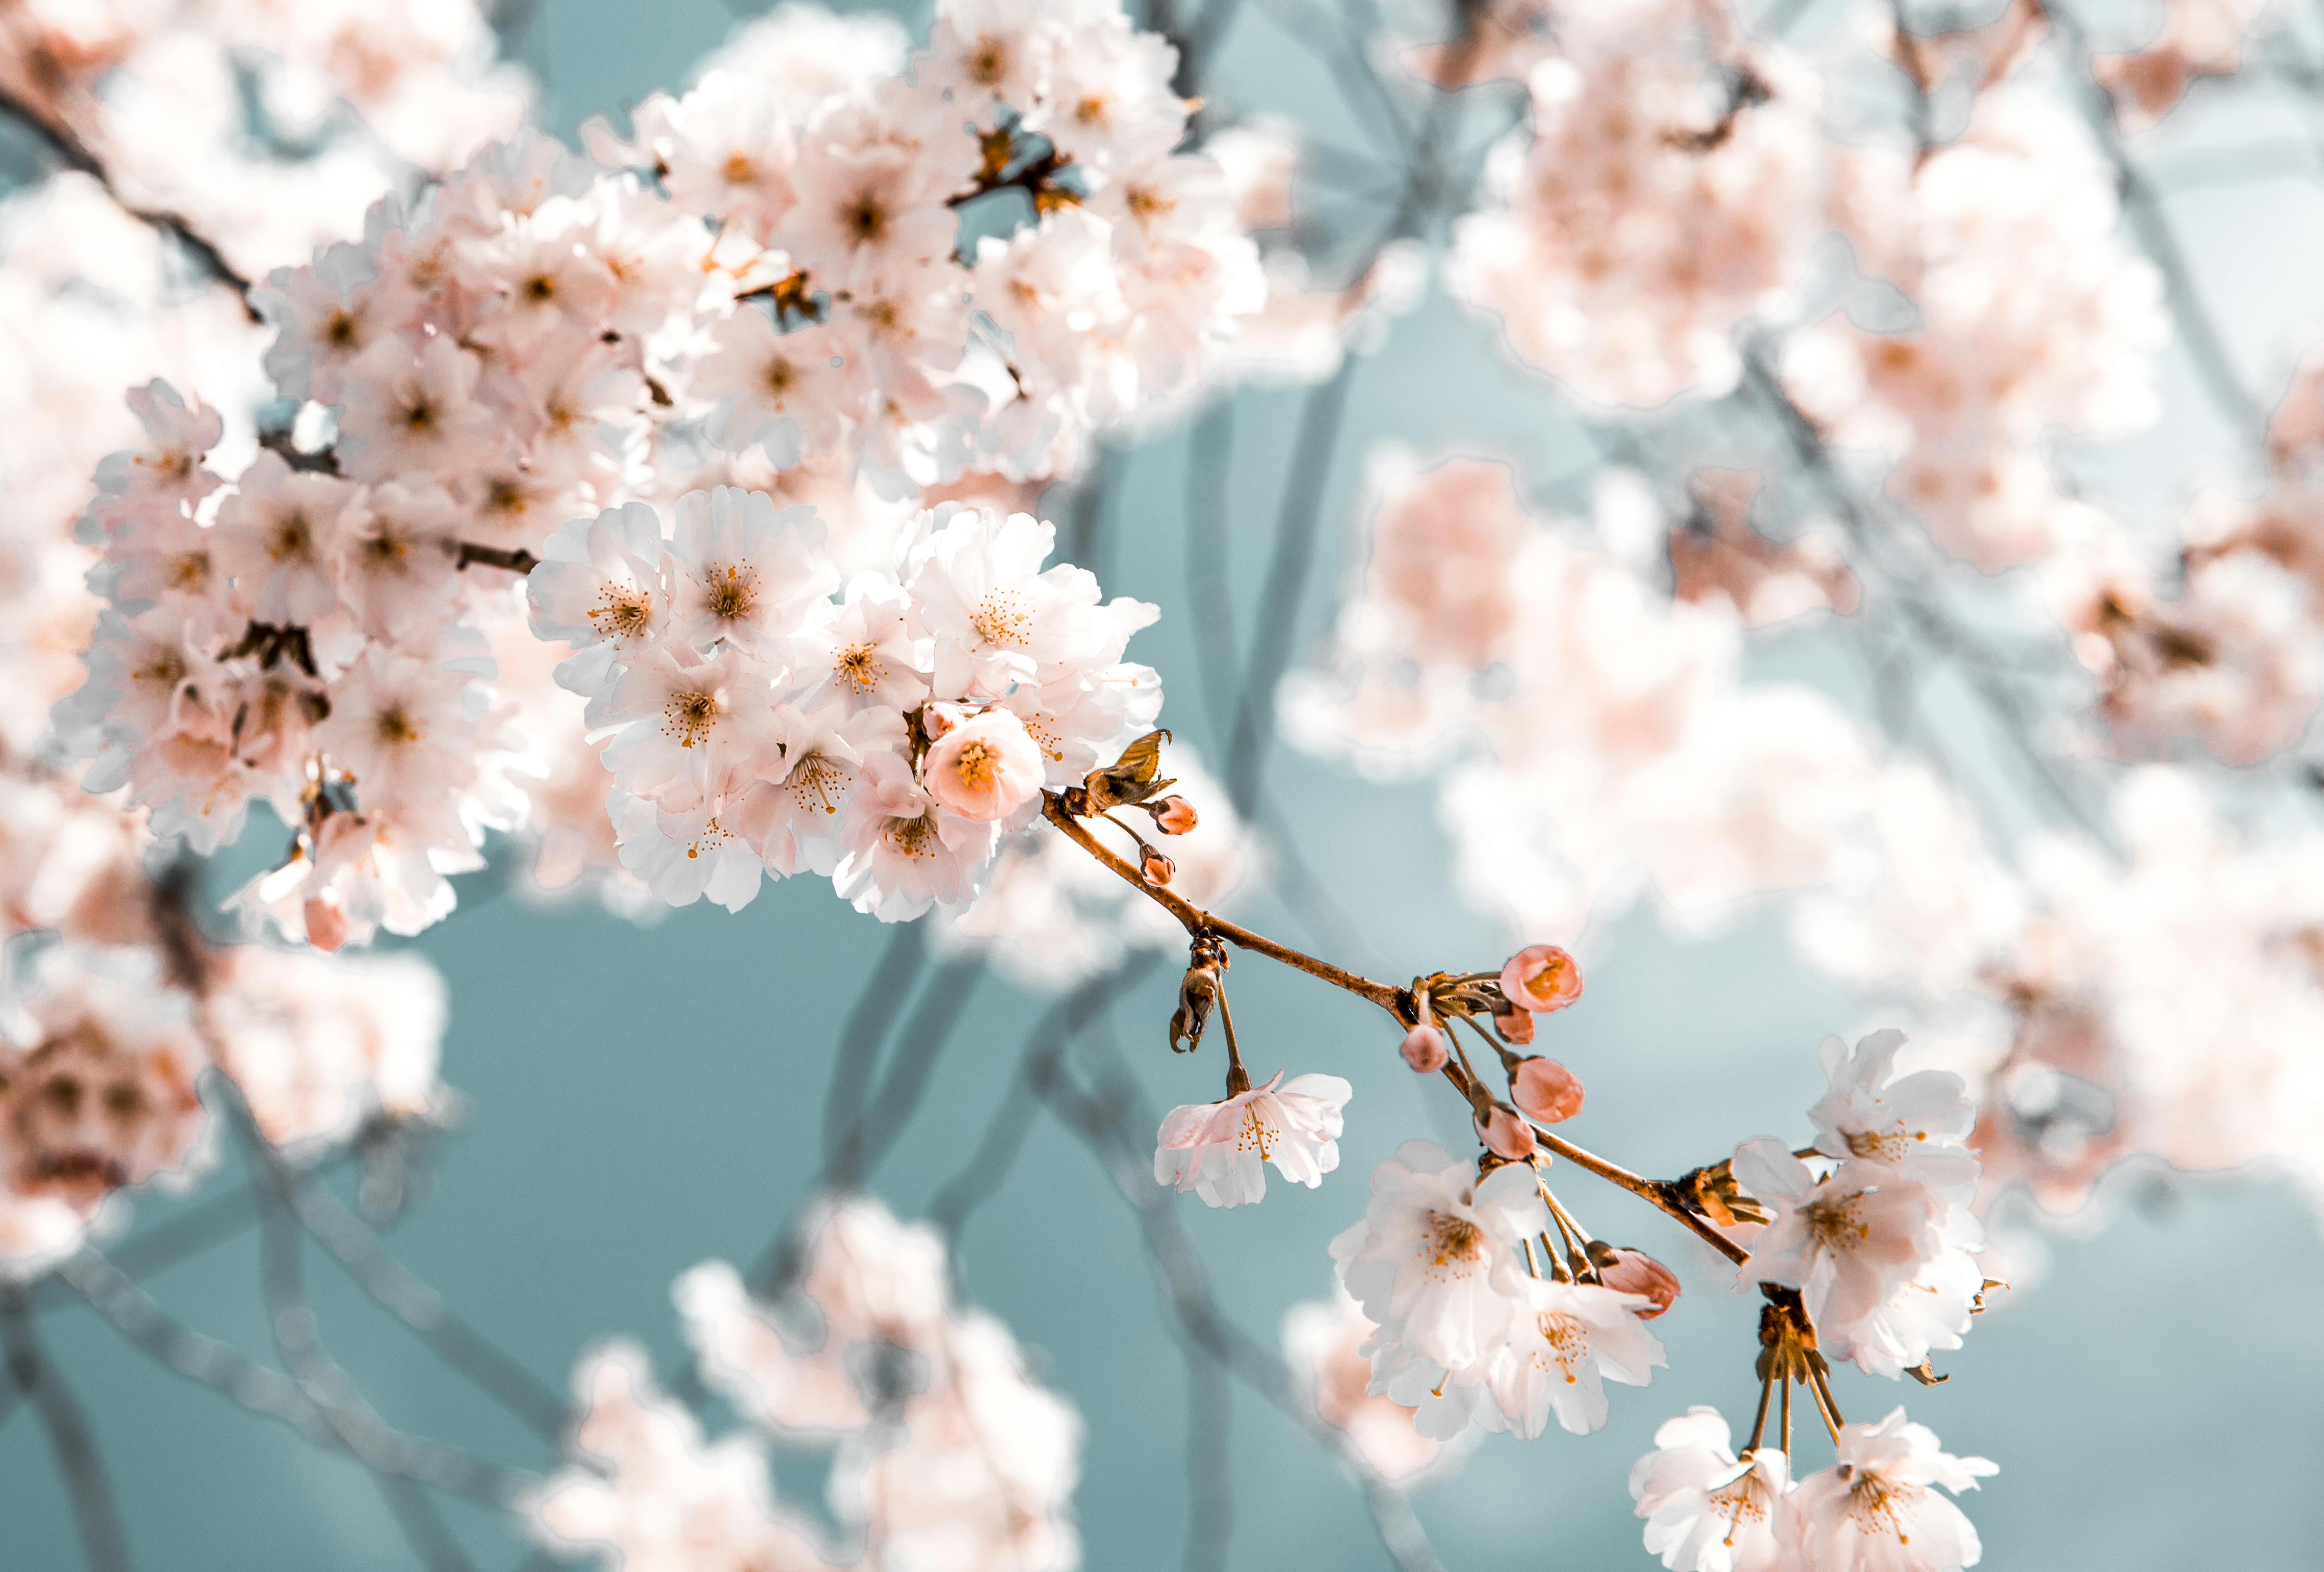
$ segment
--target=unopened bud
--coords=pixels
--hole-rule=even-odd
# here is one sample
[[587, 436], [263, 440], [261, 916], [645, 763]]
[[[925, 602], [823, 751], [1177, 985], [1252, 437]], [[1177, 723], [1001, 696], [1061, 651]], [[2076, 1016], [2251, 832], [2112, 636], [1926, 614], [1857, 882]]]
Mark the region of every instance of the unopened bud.
[[1450, 1060], [1450, 1051], [1443, 1031], [1424, 1021], [1412, 1028], [1404, 1040], [1400, 1050], [1405, 1060], [1415, 1071], [1425, 1074], [1436, 1072], [1443, 1069]]
[[1510, 1075], [1512, 1101], [1527, 1115], [1544, 1124], [1558, 1124], [1577, 1115], [1584, 1103], [1584, 1088], [1577, 1076], [1559, 1062], [1543, 1057], [1529, 1057], [1519, 1062]]
[[1148, 884], [1158, 887], [1167, 886], [1175, 875], [1175, 862], [1154, 848], [1148, 847], [1144, 849], [1141, 863], [1141, 874]]
[[955, 705], [933, 702], [924, 704], [920, 712], [922, 734], [932, 743], [945, 735], [964, 717], [964, 712]]
[[1534, 1040], [1536, 1030], [1534, 1018], [1530, 1012], [1519, 1008], [1494, 1013], [1492, 1022], [1497, 1033], [1504, 1042], [1519, 1046], [1530, 1044]]
[[1196, 827], [1198, 816], [1192, 804], [1184, 797], [1173, 795], [1147, 806], [1159, 832], [1169, 835], [1186, 834]]
[[1513, 1006], [1527, 1010], [1545, 1013], [1565, 1007], [1579, 997], [1583, 988], [1580, 968], [1570, 953], [1554, 945], [1540, 944], [1527, 947], [1508, 961], [1500, 978], [1501, 990]]
[[309, 898], [303, 903], [302, 913], [308, 942], [315, 949], [326, 952], [335, 952], [346, 943], [349, 936], [350, 927], [345, 913], [341, 908], [318, 898]]
[[1523, 1161], [1532, 1156], [1536, 1149], [1536, 1135], [1530, 1125], [1513, 1109], [1497, 1103], [1478, 1109], [1473, 1116], [1473, 1124], [1480, 1141], [1497, 1155], [1512, 1162]]
[[1650, 1301], [1647, 1307], [1632, 1311], [1641, 1320], [1655, 1319], [1666, 1311], [1681, 1292], [1681, 1282], [1674, 1273], [1660, 1262], [1640, 1251], [1593, 1243], [1590, 1250], [1603, 1285], [1617, 1292], [1639, 1295]]

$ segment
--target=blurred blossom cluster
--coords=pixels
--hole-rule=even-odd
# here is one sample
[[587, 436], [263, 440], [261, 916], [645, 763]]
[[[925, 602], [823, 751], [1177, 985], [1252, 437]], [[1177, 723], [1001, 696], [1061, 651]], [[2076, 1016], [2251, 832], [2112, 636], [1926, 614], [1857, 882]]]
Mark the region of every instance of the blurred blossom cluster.
[[[999, 1321], [954, 1300], [944, 1239], [926, 1225], [902, 1225], [876, 1200], [852, 1198], [826, 1205], [803, 1221], [802, 1256], [790, 1281], [773, 1293], [752, 1292], [726, 1262], [707, 1262], [679, 1277], [673, 1293], [701, 1381], [730, 1404], [742, 1426], [709, 1442], [691, 1411], [661, 1393], [642, 1349], [615, 1343], [591, 1354], [576, 1371], [575, 1465], [545, 1484], [526, 1508], [543, 1543], [633, 1572], [807, 1572], [855, 1567], [919, 1572], [971, 1567], [1039, 1572], [1079, 1565], [1079, 1543], [1069, 1512], [1082, 1423], [1074, 1408], [1036, 1381], [1013, 1338]], [[837, 1536], [768, 1490], [769, 1446], [830, 1452], [826, 1499]]]

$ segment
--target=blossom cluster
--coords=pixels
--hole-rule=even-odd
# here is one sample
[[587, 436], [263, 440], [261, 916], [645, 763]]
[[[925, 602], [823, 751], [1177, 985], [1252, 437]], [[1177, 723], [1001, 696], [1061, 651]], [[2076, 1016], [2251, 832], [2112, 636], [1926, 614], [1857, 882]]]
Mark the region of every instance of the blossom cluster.
[[[1212, 371], [1237, 324], [1263, 304], [1267, 288], [1231, 188], [1213, 160], [1180, 151], [1189, 111], [1172, 86], [1177, 51], [1104, 0], [1065, 7], [1005, 0], [938, 6], [927, 45], [907, 56], [893, 29], [861, 29], [851, 51], [801, 62], [773, 31], [732, 43], [680, 97], [655, 93], [635, 108], [626, 141], [600, 121], [586, 134], [606, 163], [650, 170], [681, 209], [720, 219], [727, 236], [764, 247], [767, 311], [737, 309], [712, 328], [693, 386], [729, 448], [760, 446], [778, 469], [840, 449], [895, 488], [948, 481], [967, 463], [1023, 479], [1072, 473], [1093, 435], [1177, 394]], [[973, 209], [997, 195], [1011, 220], [994, 234]]]
[[1793, 1481], [1786, 1453], [1769, 1448], [1732, 1451], [1730, 1429], [1715, 1410], [1698, 1406], [1656, 1430], [1656, 1451], [1638, 1460], [1629, 1481], [1647, 1546], [1672, 1572], [1849, 1572], [1877, 1567], [1901, 1572], [1955, 1572], [1981, 1559], [1982, 1545], [1970, 1521], [1939, 1488], [1957, 1494], [1997, 1471], [1986, 1458], [1946, 1454], [1934, 1433], [1895, 1410], [1877, 1424], [1848, 1424], [1838, 1432], [1834, 1466]]
[[[590, 1355], [574, 1373], [580, 1415], [571, 1443], [576, 1460], [535, 1492], [525, 1508], [542, 1543], [567, 1554], [595, 1553], [630, 1572], [747, 1572], [852, 1567], [900, 1572], [972, 1567], [1037, 1572], [1078, 1565], [1079, 1544], [1067, 1508], [1078, 1466], [1080, 1421], [1071, 1407], [1037, 1383], [1006, 1327], [954, 1299], [943, 1239], [924, 1225], [901, 1225], [875, 1200], [832, 1200], [810, 1218], [803, 1263], [789, 1292], [760, 1298], [723, 1262], [706, 1263], [679, 1278], [674, 1294], [704, 1384], [733, 1407], [746, 1427], [708, 1442], [691, 1411], [659, 1390], [642, 1349], [617, 1343]], [[807, 1513], [776, 1500], [767, 1485], [769, 1443], [831, 1450], [827, 1503], [841, 1532], [836, 1543]]]
[[1724, 917], [1742, 898], [1834, 879], [1874, 798], [1879, 767], [1857, 726], [1836, 704], [1805, 685], [1741, 682], [1742, 619], [1729, 595], [1673, 602], [1632, 563], [1665, 534], [1660, 509], [1636, 479], [1617, 472], [1599, 485], [1593, 541], [1548, 528], [1526, 510], [1507, 464], [1457, 458], [1424, 470], [1393, 452], [1375, 463], [1372, 556], [1360, 591], [1344, 605], [1328, 656], [1285, 684], [1283, 725], [1295, 742], [1379, 775], [1406, 773], [1453, 757], [1443, 795], [1463, 880], [1480, 900], [1530, 931], [1577, 932], [1649, 883], [1672, 912], [1696, 926]]
[[[441, 980], [413, 957], [333, 959], [249, 947], [218, 952], [198, 994], [167, 974], [152, 936], [115, 930], [108, 942], [88, 935], [54, 940], [13, 979], [0, 1013], [0, 1275], [34, 1273], [76, 1249], [124, 1190], [155, 1181], [183, 1189], [211, 1166], [218, 1143], [216, 1111], [200, 1096], [202, 1076], [214, 1070], [229, 1077], [265, 1138], [303, 1162], [378, 1125], [442, 1117], [447, 1099], [435, 1076], [445, 1008]], [[80, 913], [138, 914], [145, 892], [91, 889]]]
[[586, 696], [613, 783], [609, 806], [625, 864], [671, 905], [707, 896], [734, 910], [756, 895], [762, 874], [826, 873], [842, 896], [890, 922], [970, 901], [1003, 833], [1030, 823], [1047, 788], [1073, 786], [1152, 722], [1162, 699], [1157, 674], [1120, 659], [1129, 639], [1157, 610], [1127, 599], [1102, 604], [1095, 578], [1073, 566], [1045, 567], [1055, 529], [1028, 516], [947, 502], [922, 516], [888, 571], [866, 570], [849, 582], [844, 601], [811, 508], [776, 509], [765, 494], [724, 488], [681, 497], [669, 538], [653, 510], [637, 502], [560, 529], [528, 584], [536, 632], [576, 648], [559, 679]]
[[1816, 230], [1824, 176], [1815, 78], [1780, 51], [1747, 42], [1728, 6], [1702, 0], [1624, 0], [1559, 10], [1555, 30], [1536, 47], [1503, 52], [1497, 69], [1524, 73], [1532, 122], [1495, 148], [1486, 175], [1487, 198], [1457, 225], [1447, 284], [1460, 300], [1498, 317], [1511, 351], [1595, 403], [1643, 406], [1732, 388], [1741, 370], [1736, 331], [1797, 284]]
[[[847, 896], [892, 918], [970, 899], [1001, 830], [1020, 827], [1043, 780], [1069, 785], [1159, 706], [1152, 675], [1120, 664], [1122, 640], [1151, 611], [1098, 606], [1086, 574], [1040, 573], [1028, 516], [945, 527], [928, 487], [1013, 502], [1076, 463], [1088, 437], [1201, 382], [1254, 302], [1257, 260], [1219, 167], [1176, 150], [1186, 129], [1166, 43], [1099, 5], [1072, 25], [1040, 5], [938, 15], [929, 47], [908, 56], [891, 25], [790, 11], [743, 32], [687, 96], [641, 104], [631, 143], [593, 130], [601, 171], [539, 136], [493, 146], [413, 202], [375, 206], [362, 239], [327, 247], [257, 297], [279, 332], [266, 368], [299, 418], [235, 473], [208, 466], [224, 419], [161, 385], [138, 396], [147, 444], [107, 460], [83, 533], [106, 554], [89, 684], [58, 718], [98, 790], [124, 785], [161, 832], [207, 851], [234, 839], [254, 801], [297, 831], [291, 860], [245, 892], [244, 908], [286, 935], [326, 949], [440, 919], [490, 831], [532, 831], [540, 885], [586, 875], [665, 901], [748, 899], [759, 869], [836, 873]], [[640, 555], [613, 574], [655, 602], [636, 628], [581, 614], [591, 552]], [[508, 579], [545, 558], [532, 597], [535, 631], [598, 650], [563, 666], [564, 693], [519, 628]], [[928, 758], [939, 771], [1001, 772], [926, 814]], [[1031, 198], [1030, 223], [979, 234], [1004, 189]], [[672, 722], [691, 673], [720, 695], [704, 715]], [[666, 564], [657, 516], [678, 515]]]
[[1865, 1037], [1851, 1050], [1831, 1038], [1822, 1050], [1831, 1090], [1812, 1110], [1815, 1168], [1774, 1138], [1746, 1142], [1731, 1160], [1737, 1183], [1771, 1214], [1740, 1275], [1744, 1284], [1774, 1284], [1798, 1292], [1828, 1354], [1852, 1360], [1867, 1373], [1893, 1378], [1924, 1365], [1932, 1351], [1956, 1348], [1981, 1301], [1985, 1281], [1974, 1255], [1982, 1244], [1982, 1227], [1970, 1209], [1982, 1171], [1978, 1154], [1965, 1145], [1978, 1113], [1960, 1076], [1938, 1069], [1897, 1075], [1895, 1065], [1904, 1034], [1890, 1030]]

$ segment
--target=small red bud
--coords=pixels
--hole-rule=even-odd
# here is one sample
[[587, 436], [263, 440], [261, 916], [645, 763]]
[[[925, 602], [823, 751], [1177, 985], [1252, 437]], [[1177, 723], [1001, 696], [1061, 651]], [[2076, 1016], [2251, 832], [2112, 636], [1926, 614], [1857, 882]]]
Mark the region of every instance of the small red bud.
[[1403, 1041], [1401, 1053], [1407, 1064], [1416, 1072], [1426, 1074], [1440, 1071], [1450, 1061], [1450, 1053], [1443, 1031], [1434, 1025], [1424, 1022], [1413, 1027]]
[[1651, 1301], [1648, 1307], [1632, 1311], [1641, 1320], [1655, 1319], [1666, 1311], [1681, 1292], [1681, 1282], [1670, 1269], [1643, 1252], [1625, 1247], [1617, 1247], [1604, 1253], [1598, 1264], [1603, 1285], [1618, 1292], [1640, 1295]]
[[1157, 804], [1150, 804], [1149, 809], [1157, 829], [1164, 834], [1177, 835], [1187, 833], [1196, 827], [1198, 816], [1192, 804], [1183, 797], [1175, 795], [1164, 798]]
[[1175, 874], [1175, 863], [1167, 857], [1149, 846], [1144, 850], [1141, 863], [1141, 873], [1148, 884], [1159, 887], [1168, 885]]
[[1531, 1044], [1536, 1035], [1536, 1024], [1531, 1013], [1521, 1008], [1495, 1013], [1492, 1019], [1495, 1029], [1504, 1042], [1519, 1046]]
[[1526, 1160], [1533, 1155], [1536, 1147], [1536, 1139], [1532, 1126], [1514, 1110], [1500, 1104], [1493, 1104], [1471, 1117], [1480, 1141], [1496, 1154], [1512, 1162]]
[[1584, 1101], [1584, 1088], [1577, 1076], [1559, 1062], [1543, 1057], [1529, 1057], [1520, 1062], [1510, 1077], [1512, 1099], [1517, 1108], [1544, 1125], [1560, 1123], [1579, 1114]]

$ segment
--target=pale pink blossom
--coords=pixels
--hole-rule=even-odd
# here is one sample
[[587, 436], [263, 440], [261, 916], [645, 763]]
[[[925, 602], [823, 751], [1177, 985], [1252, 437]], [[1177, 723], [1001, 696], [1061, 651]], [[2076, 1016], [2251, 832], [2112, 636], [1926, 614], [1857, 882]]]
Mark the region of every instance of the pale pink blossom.
[[1652, 1368], [1668, 1363], [1662, 1344], [1643, 1328], [1638, 1311], [1647, 1306], [1641, 1297], [1597, 1285], [1530, 1277], [1523, 1279], [1506, 1339], [1495, 1354], [1489, 1379], [1493, 1403], [1480, 1408], [1479, 1417], [1488, 1430], [1506, 1430], [1525, 1439], [1540, 1436], [1553, 1412], [1563, 1430], [1585, 1435], [1603, 1427], [1609, 1411], [1602, 1383], [1609, 1379], [1631, 1385], [1648, 1384]]
[[1567, 952], [1555, 945], [1537, 944], [1524, 949], [1506, 963], [1499, 979], [1504, 996], [1519, 1007], [1535, 1012], [1549, 1012], [1565, 1007], [1580, 997], [1583, 982], [1578, 962]]
[[1629, 1487], [1639, 1517], [1646, 1520], [1644, 1546], [1672, 1572], [1784, 1572], [1790, 1551], [1790, 1459], [1775, 1447], [1763, 1447], [1738, 1457], [1728, 1424], [1715, 1409], [1699, 1405], [1661, 1425], [1655, 1436], [1656, 1450], [1640, 1458], [1630, 1472]]
[[1998, 1471], [1996, 1465], [1981, 1457], [1958, 1457], [1943, 1452], [1935, 1435], [1925, 1427], [1907, 1421], [1901, 1406], [1877, 1424], [1848, 1424], [1839, 1433], [1836, 1466], [1801, 1479], [1789, 1504], [1787, 1546], [1806, 1572], [1954, 1572], [1980, 1560], [1981, 1542], [1966, 1515], [1936, 1487], [1958, 1494]]
[[1288, 1181], [1314, 1188], [1338, 1165], [1343, 1108], [1353, 1090], [1345, 1079], [1310, 1073], [1286, 1082], [1280, 1071], [1271, 1080], [1216, 1103], [1183, 1106], [1166, 1115], [1157, 1135], [1155, 1172], [1157, 1183], [1175, 1184], [1180, 1194], [1194, 1189], [1212, 1207], [1232, 1207], [1259, 1201], [1266, 1192], [1265, 1165], [1271, 1162]]
[[921, 771], [927, 792], [936, 802], [966, 818], [984, 822], [1010, 822], [1039, 798], [1044, 780], [1044, 760], [1020, 720], [1008, 709], [995, 708], [982, 712], [950, 728], [928, 749]]

